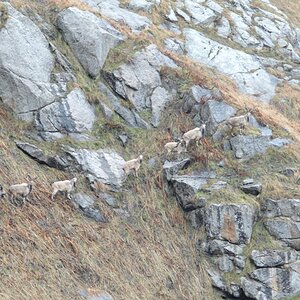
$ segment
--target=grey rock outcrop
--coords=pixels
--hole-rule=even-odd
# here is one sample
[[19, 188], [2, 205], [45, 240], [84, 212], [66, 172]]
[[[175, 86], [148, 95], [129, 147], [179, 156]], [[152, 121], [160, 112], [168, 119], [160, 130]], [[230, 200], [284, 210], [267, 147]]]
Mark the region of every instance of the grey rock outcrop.
[[300, 254], [293, 250], [262, 250], [264, 251], [253, 250], [251, 254], [251, 258], [254, 263], [257, 267], [265, 267], [265, 268], [281, 266], [286, 264], [293, 263], [300, 259]]
[[122, 22], [129, 26], [132, 30], [137, 32], [143, 29], [147, 28], [151, 25], [151, 21], [147, 17], [137, 14], [126, 9], [120, 7], [119, 4], [120, 4], [118, 0], [100, 0], [102, 1], [96, 0], [86, 0], [82, 1], [89, 5], [93, 8], [97, 10], [102, 14], [107, 17], [113, 20], [121, 23]]
[[255, 208], [249, 205], [243, 204], [212, 204], [206, 208], [206, 221], [205, 219], [206, 226], [206, 230], [207, 236], [211, 239], [216, 239], [228, 241], [234, 244], [248, 244], [250, 241], [252, 233], [253, 225], [256, 218], [256, 212]]
[[152, 44], [142, 51], [135, 54], [130, 64], [122, 64], [117, 70], [105, 74], [107, 80], [116, 93], [131, 103], [138, 112], [144, 109], [151, 108], [152, 112], [152, 124], [156, 127], [159, 123], [161, 114], [168, 102], [172, 100], [176, 91], [170, 90], [168, 86], [163, 86], [160, 74], [160, 70], [163, 65], [172, 68], [177, 68], [177, 65], [169, 58], [161, 53], [156, 46]]
[[55, 168], [60, 170], [64, 170], [68, 168], [69, 166], [67, 160], [62, 157], [57, 155], [51, 156], [45, 155], [43, 151], [34, 145], [25, 142], [17, 141], [16, 144], [19, 149], [20, 149], [29, 156], [41, 164], [44, 164], [52, 168]]
[[290, 297], [300, 295], [300, 261], [294, 263], [290, 264], [283, 268], [261, 268], [254, 271], [249, 274], [250, 278], [242, 277], [241, 280], [241, 286], [246, 296], [252, 299], [262, 300], [260, 299], [270, 300], [283, 299], [288, 296]]
[[117, 189], [121, 187], [124, 178], [124, 174], [123, 167], [125, 162], [123, 158], [114, 151], [109, 149], [103, 150], [94, 151], [85, 149], [65, 149], [66, 153], [68, 154], [70, 159], [72, 159], [74, 164], [78, 165], [79, 169], [83, 171], [90, 176], [90, 178], [96, 179], [105, 184], [109, 185], [113, 188]]
[[201, 190], [205, 185], [207, 183], [208, 179], [215, 178], [215, 174], [208, 172], [204, 172], [198, 175], [176, 175], [171, 178], [171, 184], [175, 195], [178, 202], [181, 206], [184, 211], [191, 211], [204, 206], [205, 204], [205, 199], [201, 198], [202, 197], [197, 197], [197, 192], [201, 191]]
[[244, 193], [249, 194], [256, 196], [260, 194], [262, 191], [262, 184], [260, 183], [255, 183], [252, 179], [252, 183], [250, 180], [242, 183], [244, 184], [241, 187], [241, 189]]
[[241, 91], [257, 97], [262, 101], [269, 102], [275, 94], [275, 90], [277, 83], [277, 79], [273, 76], [267, 73], [258, 60], [253, 56], [241, 51], [225, 46], [207, 38], [205, 36], [193, 29], [185, 29], [184, 32], [186, 39], [186, 49], [188, 56], [200, 63], [213, 67], [226, 74], [236, 82]]
[[270, 234], [296, 250], [300, 250], [300, 200], [296, 199], [277, 200], [267, 199], [264, 204], [263, 209], [264, 216], [266, 217], [264, 224]]
[[16, 113], [22, 118], [29, 121], [33, 121], [33, 115], [36, 110], [54, 101], [55, 97], [50, 83], [50, 77], [54, 64], [54, 58], [50, 52], [48, 42], [38, 27], [28, 18], [15, 10], [10, 4], [4, 3], [9, 16], [4, 27], [0, 29], [0, 99], [6, 104]]
[[175, 175], [181, 170], [187, 167], [190, 163], [190, 158], [187, 158], [182, 160], [176, 161], [165, 161], [163, 168], [164, 176], [166, 177], [167, 181], [170, 181], [174, 175]]
[[134, 108], [129, 109], [129, 108], [123, 106], [121, 102], [106, 85], [100, 82], [99, 85], [99, 89], [107, 98], [110, 102], [115, 112], [131, 126], [135, 128], [142, 128], [146, 129], [151, 127], [147, 122], [140, 117], [136, 109]]
[[68, 43], [75, 55], [86, 71], [90, 76], [95, 77], [98, 75], [105, 61], [110, 49], [115, 46], [125, 38], [106, 21], [97, 17], [92, 13], [87, 11], [83, 11], [75, 7], [71, 7], [63, 11], [58, 15], [57, 24], [63, 35], [65, 41]]
[[84, 93], [81, 89], [77, 88], [70, 93], [66, 98], [61, 101], [53, 103], [45, 107], [38, 112], [36, 119], [36, 124], [37, 128], [42, 136], [46, 139], [57, 138], [61, 137], [65, 134], [72, 133], [82, 133], [91, 130], [93, 125], [96, 118], [94, 108], [86, 101]]
[[79, 209], [83, 215], [96, 221], [97, 222], [103, 223], [107, 222], [106, 218], [104, 216], [100, 211], [99, 209], [95, 209], [94, 206], [95, 201], [93, 198], [86, 194], [81, 193], [77, 193], [73, 195], [72, 201], [75, 207]]

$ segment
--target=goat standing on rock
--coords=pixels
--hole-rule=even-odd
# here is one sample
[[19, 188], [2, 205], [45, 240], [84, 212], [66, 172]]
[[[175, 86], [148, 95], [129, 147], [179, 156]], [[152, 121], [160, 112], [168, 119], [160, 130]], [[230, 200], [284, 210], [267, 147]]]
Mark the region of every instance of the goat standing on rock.
[[54, 196], [58, 193], [56, 192], [65, 192], [67, 193], [67, 197], [70, 201], [71, 199], [71, 197], [70, 192], [74, 190], [77, 179], [75, 176], [74, 178], [70, 180], [60, 181], [55, 182], [51, 184], [53, 191], [51, 197], [52, 200], [54, 200]]
[[27, 177], [28, 182], [27, 183], [15, 184], [10, 186], [8, 190], [8, 194], [10, 195], [10, 199], [12, 202], [16, 200], [18, 196], [21, 196], [24, 204], [25, 200], [28, 200], [28, 197], [29, 195], [32, 191], [34, 183], [34, 180], [37, 178], [32, 179], [29, 174]]
[[240, 133], [241, 135], [241, 130], [245, 128], [249, 123], [250, 122], [251, 112], [249, 112], [244, 115], [236, 116], [237, 117], [232, 117], [226, 120], [225, 123], [227, 126], [231, 128], [231, 133], [233, 129], [234, 128], [238, 128], [240, 129]]
[[187, 149], [190, 142], [190, 141], [195, 140], [196, 140], [197, 146], [199, 141], [203, 136], [204, 136], [206, 127], [206, 124], [203, 124], [199, 127], [197, 127], [185, 133], [184, 133], [182, 137], [186, 144], [186, 149]]
[[134, 170], [136, 178], [137, 176], [137, 172], [139, 169], [143, 160], [143, 155], [140, 155], [138, 158], [130, 160], [126, 162], [125, 163], [123, 169], [125, 173], [125, 175], [128, 175], [131, 170]]

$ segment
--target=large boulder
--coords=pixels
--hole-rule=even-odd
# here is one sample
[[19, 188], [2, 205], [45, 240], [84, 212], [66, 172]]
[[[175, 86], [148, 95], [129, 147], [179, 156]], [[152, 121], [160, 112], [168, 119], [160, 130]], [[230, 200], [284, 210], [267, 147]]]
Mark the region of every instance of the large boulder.
[[132, 29], [133, 31], [138, 32], [143, 29], [147, 28], [151, 25], [151, 21], [147, 17], [137, 14], [126, 9], [119, 7], [120, 3], [119, 0], [82, 0], [86, 3], [98, 11], [103, 15], [117, 22], [124, 23]]
[[278, 239], [297, 250], [300, 250], [300, 199], [293, 199], [277, 200], [267, 199], [263, 206], [263, 213], [265, 217], [264, 224], [269, 232]]
[[135, 128], [141, 128], [145, 129], [150, 128], [150, 125], [144, 120], [140, 117], [136, 109], [134, 108], [128, 108], [122, 105], [120, 99], [116, 96], [114, 94], [106, 85], [101, 82], [99, 84], [99, 89], [101, 93], [103, 93], [111, 104], [115, 112], [131, 126]]
[[91, 130], [93, 125], [96, 118], [94, 108], [88, 103], [82, 90], [76, 87], [67, 97], [61, 101], [53, 103], [45, 107], [38, 112], [36, 119], [36, 125], [42, 136], [49, 138], [54, 137], [52, 138], [62, 137], [66, 133], [82, 133]]
[[252, 206], [244, 204], [213, 204], [206, 208], [206, 230], [207, 236], [211, 239], [216, 239], [228, 241], [234, 244], [248, 244], [251, 238], [253, 227], [254, 222], [256, 218], [256, 209]]
[[169, 58], [161, 53], [154, 44], [152, 44], [142, 51], [135, 54], [130, 63], [124, 64], [117, 69], [111, 72], [106, 72], [105, 76], [107, 80], [116, 93], [131, 103], [137, 111], [140, 111], [147, 108], [152, 110], [152, 119], [151, 121], [154, 126], [158, 126], [160, 120], [161, 114], [167, 103], [173, 99], [176, 91], [168, 85], [163, 86], [160, 74], [161, 67], [166, 66], [172, 68], [177, 68], [177, 65]]
[[198, 208], [202, 208], [205, 204], [205, 199], [197, 196], [197, 192], [201, 191], [201, 190], [206, 184], [209, 179], [215, 178], [215, 173], [211, 172], [202, 172], [201, 174], [195, 175], [174, 175], [170, 180], [173, 190], [175, 196], [178, 202], [181, 206], [183, 210], [187, 212], [194, 210]]
[[62, 157], [58, 156], [59, 155], [50, 156], [45, 154], [44, 151], [32, 144], [20, 141], [16, 141], [16, 143], [17, 147], [30, 157], [38, 162], [38, 163], [47, 165], [47, 166], [61, 170], [66, 170], [69, 166], [68, 162]]
[[250, 298], [259, 300], [263, 299], [270, 300], [283, 299], [289, 297], [300, 295], [300, 261], [290, 264], [283, 268], [261, 268], [254, 271], [249, 274], [250, 278], [242, 277], [241, 280], [241, 286], [246, 296]]
[[125, 173], [124, 175], [123, 167], [125, 162], [123, 158], [114, 151], [109, 149], [100, 149], [96, 151], [89, 150], [85, 149], [65, 149], [66, 152], [73, 161], [73, 163], [79, 167], [79, 169], [86, 173], [91, 181], [95, 179], [116, 189], [120, 188], [124, 179]]
[[54, 101], [55, 97], [51, 91], [50, 77], [54, 64], [54, 59], [49, 49], [48, 42], [38, 27], [28, 18], [16, 10], [7, 3], [3, 3], [8, 14], [8, 17], [4, 26], [0, 30], [0, 99], [22, 118], [29, 121], [33, 120], [33, 112], [46, 105]]
[[93, 77], [96, 77], [104, 64], [110, 49], [118, 44], [123, 38], [120, 32], [115, 29], [106, 21], [97, 17], [92, 13], [87, 11], [83, 11], [75, 7], [67, 8], [59, 14], [57, 20], [57, 24], [63, 35], [64, 39], [69, 45], [77, 58], [89, 75]]
[[186, 39], [186, 43], [185, 45], [188, 56], [202, 64], [204, 64], [214, 68], [230, 76], [237, 84], [240, 90], [256, 97], [265, 102], [269, 102], [274, 96], [278, 80], [273, 76], [267, 73], [257, 58], [244, 52], [225, 46], [206, 37], [199, 32], [193, 29], [185, 29], [184, 32]]
[[263, 250], [261, 251], [257, 250], [253, 250], [251, 254], [251, 258], [254, 263], [257, 267], [276, 267], [295, 262], [300, 259], [300, 254], [293, 250]]

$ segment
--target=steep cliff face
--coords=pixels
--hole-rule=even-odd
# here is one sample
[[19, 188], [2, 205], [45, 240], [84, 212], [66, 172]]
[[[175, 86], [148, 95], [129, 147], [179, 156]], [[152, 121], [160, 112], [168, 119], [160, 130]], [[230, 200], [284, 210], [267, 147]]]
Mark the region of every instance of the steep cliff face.
[[[9, 194], [2, 197], [1, 229], [2, 269], [0, 273], [3, 299], [247, 299], [282, 299], [299, 295], [300, 223], [298, 214], [300, 199], [300, 35], [299, 4], [277, 0], [196, 0], [100, 0], [35, 0], [0, 1], [0, 184], [6, 194], [11, 184], [26, 182], [26, 175], [37, 176], [29, 201], [21, 205], [22, 194], [11, 204]], [[63, 194], [51, 201], [51, 182], [77, 177], [77, 184], [71, 200], [65, 200]], [[123, 168], [126, 161], [137, 158], [143, 154], [140, 170], [126, 175]], [[183, 134], [196, 127], [206, 128], [197, 132], [200, 141]], [[174, 141], [175, 150], [168, 154], [163, 145]]]

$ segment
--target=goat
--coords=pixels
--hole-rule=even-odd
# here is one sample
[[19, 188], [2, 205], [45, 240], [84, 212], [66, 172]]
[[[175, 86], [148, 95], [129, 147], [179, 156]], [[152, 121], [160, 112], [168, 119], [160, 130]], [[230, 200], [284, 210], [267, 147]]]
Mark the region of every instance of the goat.
[[51, 200], [54, 200], [55, 195], [59, 192], [65, 192], [67, 193], [67, 197], [70, 201], [71, 199], [70, 193], [74, 190], [77, 179], [76, 177], [75, 177], [70, 180], [58, 181], [51, 184], [53, 192], [52, 190]]
[[230, 130], [232, 133], [233, 128], [234, 128], [238, 127], [240, 130], [240, 135], [241, 133], [241, 129], [243, 129], [248, 125], [250, 121], [251, 113], [249, 112], [244, 115], [236, 116], [237, 117], [232, 117], [228, 119], [224, 122], [225, 124], [226, 125], [232, 129]]
[[197, 127], [185, 133], [184, 133], [182, 137], [186, 145], [186, 149], [187, 149], [190, 142], [190, 141], [195, 140], [196, 140], [198, 146], [198, 144], [199, 140], [204, 136], [206, 127], [206, 124], [203, 124], [199, 127]]
[[168, 154], [172, 152], [178, 152], [176, 153], [180, 154], [184, 151], [186, 151], [186, 145], [185, 141], [182, 140], [177, 142], [172, 142], [166, 143], [164, 147]]
[[125, 173], [125, 175], [128, 175], [130, 171], [130, 170], [134, 170], [136, 178], [137, 176], [137, 172], [139, 169], [143, 160], [143, 155], [140, 155], [138, 158], [127, 161], [125, 163], [123, 167], [123, 169]]
[[10, 186], [8, 190], [8, 194], [10, 195], [10, 199], [12, 202], [16, 200], [18, 196], [21, 196], [24, 204], [25, 200], [28, 200], [28, 197], [29, 195], [32, 191], [34, 183], [34, 180], [37, 178], [32, 179], [29, 174], [27, 177], [27, 183], [15, 184]]
[[0, 185], [0, 199], [4, 197], [6, 194], [4, 191], [3, 187]]

